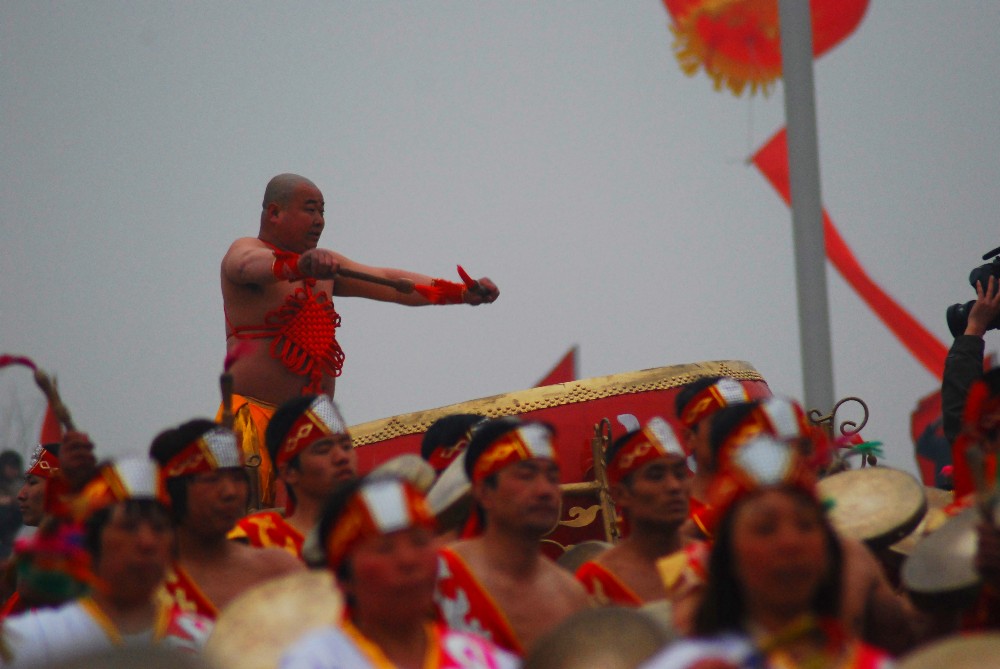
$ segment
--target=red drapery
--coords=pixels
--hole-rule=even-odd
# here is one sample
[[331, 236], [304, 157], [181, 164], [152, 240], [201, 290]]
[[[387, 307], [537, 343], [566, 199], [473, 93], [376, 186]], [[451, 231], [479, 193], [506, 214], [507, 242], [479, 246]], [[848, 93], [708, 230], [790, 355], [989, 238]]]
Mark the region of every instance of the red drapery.
[[[938, 378], [942, 377], [947, 348], [903, 308], [868, 275], [842, 237], [824, 208], [823, 221], [827, 257], [840, 274], [895, 336], [931, 374]], [[788, 205], [791, 201], [787, 153], [786, 132], [784, 127], [753, 156], [752, 160]]]

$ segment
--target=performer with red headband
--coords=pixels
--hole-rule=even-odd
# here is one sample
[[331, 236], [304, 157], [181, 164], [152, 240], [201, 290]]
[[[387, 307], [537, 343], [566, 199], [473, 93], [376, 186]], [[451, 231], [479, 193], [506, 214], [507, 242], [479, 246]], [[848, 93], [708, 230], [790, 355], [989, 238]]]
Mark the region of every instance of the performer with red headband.
[[690, 478], [686, 454], [674, 429], [661, 418], [654, 418], [645, 428], [627, 433], [615, 441], [605, 454], [607, 474], [613, 498], [627, 525], [627, 532], [623, 541], [584, 564], [577, 570], [576, 576], [599, 603], [633, 606], [668, 597], [656, 566], [657, 560], [682, 549], [681, 527], [687, 519]]
[[476, 414], [468, 414], [460, 413], [443, 416], [432, 423], [424, 434], [421, 443], [421, 457], [431, 465], [439, 477], [467, 448], [473, 429], [478, 425], [486, 420], [483, 416]]
[[476, 429], [465, 455], [465, 470], [472, 484], [472, 493], [486, 524], [480, 536], [456, 543], [440, 551], [439, 578], [435, 598], [443, 620], [451, 627], [484, 635], [500, 646], [523, 656], [538, 638], [573, 613], [590, 606], [585, 589], [572, 576], [541, 553], [540, 539], [555, 527], [561, 512], [561, 493], [553, 430], [547, 424], [504, 418], [486, 422]]
[[268, 452], [277, 469], [279, 481], [286, 487], [288, 500], [284, 515], [274, 511], [265, 511], [249, 515], [241, 519], [229, 534], [229, 538], [246, 542], [251, 546], [281, 548], [301, 559], [304, 537], [317, 525], [324, 501], [338, 485], [357, 476], [357, 458], [347, 426], [336, 405], [326, 394], [304, 396], [288, 401], [278, 409], [268, 425], [266, 436]]
[[17, 498], [24, 525], [31, 527], [37, 527], [45, 514], [46, 491], [49, 480], [59, 472], [59, 443], [39, 444], [34, 451], [24, 478], [24, 483], [18, 493]]
[[241, 593], [259, 583], [303, 568], [302, 563], [283, 550], [271, 548], [257, 549], [227, 539], [228, 533], [245, 512], [249, 490], [247, 474], [243, 466], [242, 454], [231, 431], [209, 420], [197, 419], [165, 431], [154, 439], [150, 448], [151, 455], [160, 465], [178, 539], [177, 557], [168, 574], [163, 594], [183, 609], [214, 619], [220, 609]]
[[[71, 521], [82, 524], [82, 549], [78, 540], [64, 542], [63, 568], [80, 572], [75, 578], [91, 583], [91, 594], [59, 608], [33, 611], [4, 620], [3, 638], [14, 658], [9, 667], [36, 666], [43, 662], [53, 666], [74, 656], [122, 645], [161, 643], [167, 647], [195, 651], [201, 648], [211, 629], [211, 621], [157, 601], [156, 594], [171, 560], [174, 538], [156, 465], [152, 460], [135, 458], [105, 465], [72, 502]], [[66, 530], [80, 533], [63, 520]], [[48, 553], [50, 562], [58, 556]], [[54, 547], [37, 545], [38, 549]]]
[[282, 174], [272, 178], [265, 189], [258, 237], [236, 239], [222, 260], [222, 290], [228, 348], [232, 351], [242, 340], [258, 343], [232, 366], [236, 427], [245, 452], [265, 459], [260, 470], [264, 506], [272, 505], [274, 481], [266, 453], [261, 445], [268, 418], [275, 408], [297, 395], [325, 393], [333, 397], [336, 377], [340, 375], [345, 356], [335, 337], [341, 320], [333, 305], [333, 296], [354, 296], [412, 306], [436, 304], [479, 304], [495, 302], [500, 292], [489, 278], [474, 280], [461, 270], [462, 282], [452, 282], [405, 270], [363, 265], [336, 252], [317, 247], [325, 226], [323, 193], [309, 180], [294, 174]]
[[434, 622], [429, 614], [432, 610], [437, 559], [433, 530], [434, 519], [422, 495], [407, 481], [391, 478], [368, 478], [341, 485], [330, 499], [319, 523], [317, 537], [321, 551], [314, 566], [330, 568], [349, 601], [341, 625], [308, 634], [289, 648], [280, 665], [284, 669], [311, 669], [409, 667], [428, 669], [511, 669], [518, 665], [517, 659], [478, 636], [452, 630]]
[[696, 612], [693, 632], [699, 638], [677, 642], [645, 665], [652, 669], [703, 666], [731, 667], [758, 666], [834, 666], [846, 669], [877, 669], [891, 666], [889, 655], [856, 639], [839, 621], [841, 558], [840, 543], [825, 516], [823, 505], [816, 495], [814, 473], [795, 448], [768, 435], [760, 435], [740, 445], [720, 467], [709, 493], [712, 504], [719, 512], [705, 592]]
[[698, 515], [707, 501], [707, 493], [713, 474], [713, 464], [709, 444], [711, 418], [721, 408], [749, 401], [749, 397], [745, 389], [737, 380], [727, 377], [705, 377], [684, 385], [675, 397], [675, 407], [676, 415], [683, 428], [683, 437], [686, 450], [693, 457], [695, 465], [695, 474], [691, 484], [690, 512], [693, 518]]

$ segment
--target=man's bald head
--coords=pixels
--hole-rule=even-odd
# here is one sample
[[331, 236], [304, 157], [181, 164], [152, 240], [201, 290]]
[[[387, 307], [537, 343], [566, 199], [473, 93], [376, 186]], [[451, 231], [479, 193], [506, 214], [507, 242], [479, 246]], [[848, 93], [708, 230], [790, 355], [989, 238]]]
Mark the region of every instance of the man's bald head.
[[296, 174], [288, 173], [283, 173], [272, 178], [268, 183], [266, 187], [262, 204], [262, 208], [266, 209], [269, 204], [274, 202], [283, 207], [287, 205], [297, 187], [304, 184], [317, 188], [311, 180]]

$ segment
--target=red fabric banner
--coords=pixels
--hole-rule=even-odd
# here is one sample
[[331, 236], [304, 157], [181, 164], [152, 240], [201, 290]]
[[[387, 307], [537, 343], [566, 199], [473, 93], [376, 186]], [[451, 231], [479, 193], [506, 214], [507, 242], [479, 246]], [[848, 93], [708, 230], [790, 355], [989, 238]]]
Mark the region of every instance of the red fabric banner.
[[[887, 293], [868, 275], [842, 237], [824, 208], [823, 221], [827, 257], [840, 274], [895, 336], [928, 371], [938, 379], [942, 378], [947, 347], [928, 331]], [[788, 205], [791, 202], [786, 131], [783, 127], [753, 156], [752, 160]]]

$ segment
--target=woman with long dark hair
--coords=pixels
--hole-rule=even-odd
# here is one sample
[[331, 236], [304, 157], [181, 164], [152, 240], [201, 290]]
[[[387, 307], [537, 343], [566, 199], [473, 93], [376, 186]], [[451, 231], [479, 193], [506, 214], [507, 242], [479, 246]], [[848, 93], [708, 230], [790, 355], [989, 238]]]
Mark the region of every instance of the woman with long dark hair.
[[818, 499], [811, 470], [789, 445], [769, 437], [758, 437], [740, 446], [727, 459], [712, 488], [712, 501], [720, 517], [710, 558], [708, 584], [694, 619], [694, 637], [669, 647], [646, 666], [657, 669], [693, 667], [806, 667], [820, 669], [880, 669], [892, 666], [888, 655], [851, 637], [838, 620], [841, 565], [840, 543], [826, 518], [822, 502]]

